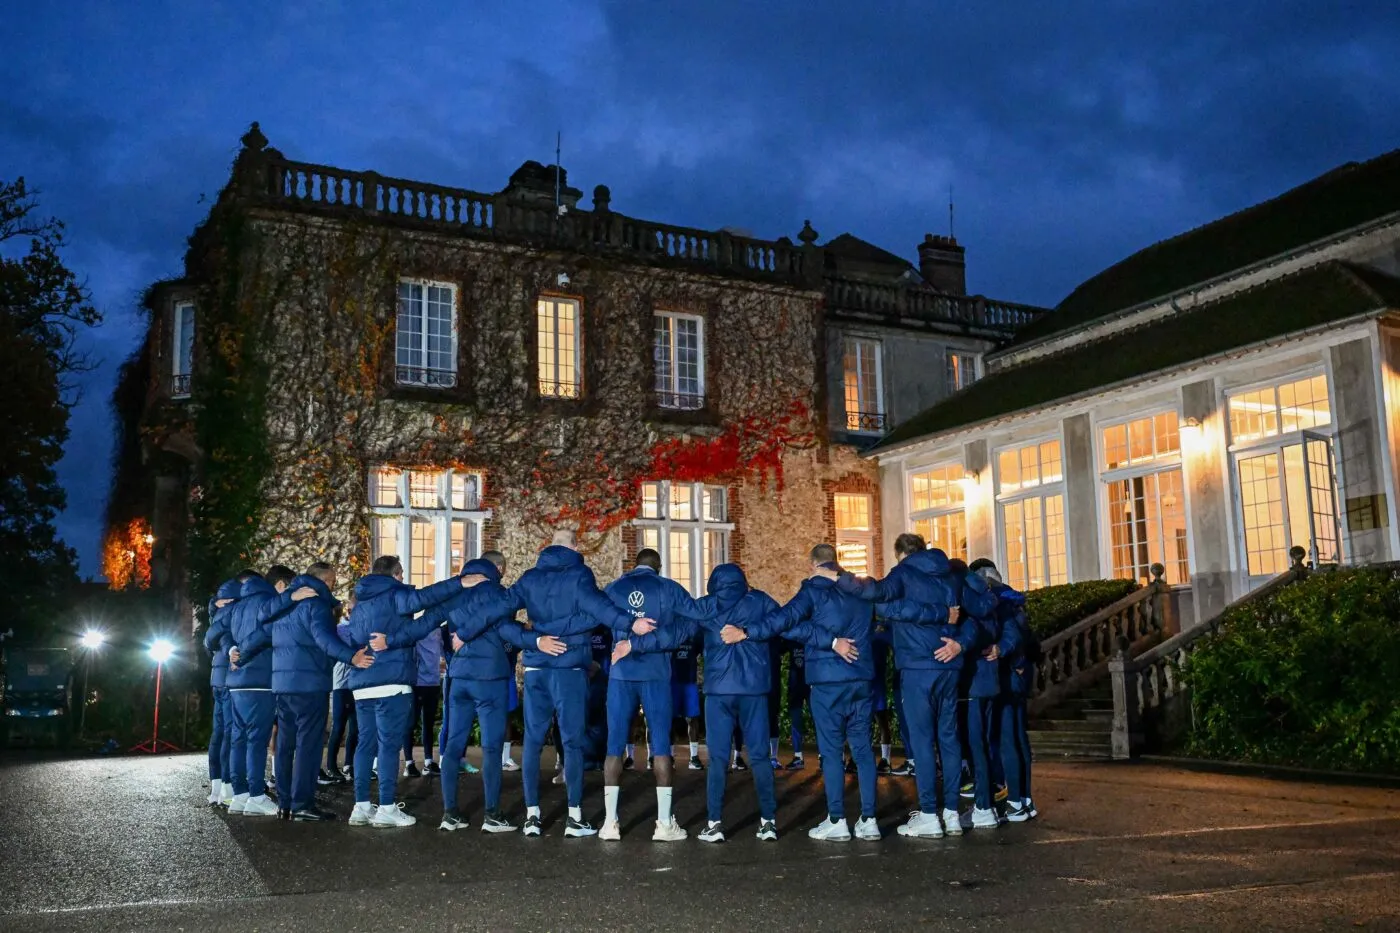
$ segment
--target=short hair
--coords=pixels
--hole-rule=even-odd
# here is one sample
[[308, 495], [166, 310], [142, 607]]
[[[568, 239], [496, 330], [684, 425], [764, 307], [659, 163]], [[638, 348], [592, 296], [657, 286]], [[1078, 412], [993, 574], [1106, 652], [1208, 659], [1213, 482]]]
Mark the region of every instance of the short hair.
[[255, 570], [250, 568], [246, 568], [240, 571], [236, 578], [239, 583], [245, 583], [252, 579], [262, 579], [262, 575]]
[[968, 571], [968, 567], [965, 561], [958, 558], [949, 558], [949, 567], [951, 572], [960, 575], [965, 575]]
[[979, 573], [985, 569], [989, 568], [994, 571], [996, 570], [996, 565], [991, 559], [983, 557], [972, 561], [968, 568], [969, 572]]
[[897, 555], [905, 557], [926, 549], [926, 543], [922, 536], [914, 533], [902, 533], [895, 538], [894, 549]]
[[836, 550], [832, 545], [825, 543], [821, 543], [812, 548], [809, 555], [812, 562], [817, 563], [828, 563], [835, 562], [837, 558]]
[[505, 564], [505, 557], [503, 553], [498, 550], [489, 550], [482, 553], [481, 559], [488, 561], [496, 567], [498, 571], [504, 570]]
[[334, 568], [329, 563], [322, 561], [315, 561], [306, 569], [306, 575], [316, 577], [324, 582], [328, 576], [334, 573]]
[[636, 566], [641, 567], [647, 567], [658, 572], [661, 570], [661, 561], [660, 554], [655, 549], [649, 548], [644, 548], [638, 551], [636, 558]]
[[269, 569], [266, 575], [266, 581], [275, 587], [280, 584], [285, 585], [289, 584], [296, 576], [295, 572], [290, 568], [284, 565], [278, 564], [274, 564]]
[[375, 560], [371, 568], [371, 573], [392, 576], [402, 571], [402, 565], [399, 557], [394, 555], [383, 555]]
[[553, 534], [552, 539], [552, 545], [573, 548], [577, 548], [577, 535], [574, 529], [557, 529]]

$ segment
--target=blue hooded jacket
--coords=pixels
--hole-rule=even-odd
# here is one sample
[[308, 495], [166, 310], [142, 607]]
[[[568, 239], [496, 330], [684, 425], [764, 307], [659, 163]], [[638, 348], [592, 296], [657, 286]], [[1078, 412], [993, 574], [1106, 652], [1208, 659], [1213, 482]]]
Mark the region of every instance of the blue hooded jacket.
[[961, 682], [969, 697], [981, 699], [994, 698], [1000, 691], [1000, 661], [987, 659], [981, 655], [983, 651], [998, 643], [1002, 636], [1002, 628], [998, 610], [997, 596], [979, 574], [969, 573], [963, 577], [960, 603], [962, 614], [975, 625], [976, 641], [971, 651], [965, 651], [962, 659], [964, 664]]
[[415, 659], [417, 675], [415, 685], [423, 687], [440, 685], [442, 681], [441, 669], [445, 650], [443, 637], [440, 631], [434, 631], [419, 641], [415, 647]]
[[949, 662], [938, 662], [933, 655], [943, 646], [942, 638], [950, 638], [961, 644], [964, 655], [976, 646], [977, 628], [964, 614], [955, 625], [948, 624], [950, 607], [958, 604], [961, 587], [952, 573], [946, 554], [939, 549], [926, 549], [906, 556], [881, 580], [860, 580], [844, 572], [836, 584], [842, 591], [879, 604], [875, 612], [890, 626], [897, 669], [962, 670], [962, 655]]
[[990, 588], [997, 598], [997, 612], [1001, 625], [1001, 636], [997, 644], [1001, 658], [1000, 665], [1000, 691], [1013, 696], [1024, 697], [1030, 694], [1035, 678], [1035, 665], [1031, 655], [1036, 643], [1030, 630], [1025, 610], [1026, 596], [1003, 583], [990, 583]]
[[391, 685], [413, 686], [417, 678], [416, 644], [440, 625], [440, 620], [426, 614], [415, 622], [413, 615], [445, 601], [462, 590], [461, 580], [457, 576], [420, 589], [403, 583], [388, 574], [369, 574], [358, 580], [355, 589], [356, 606], [349, 616], [347, 631], [351, 645], [367, 645], [373, 633], [384, 633], [388, 650], [374, 653], [374, 663], [367, 669], [351, 668], [349, 675], [349, 689], [356, 690]]
[[614, 623], [611, 633], [614, 642], [632, 639], [632, 618], [649, 618], [656, 622], [657, 628], [646, 642], [649, 648], [640, 651], [634, 642], [632, 653], [612, 666], [610, 676], [627, 681], [670, 681], [672, 677], [672, 652], [689, 644], [694, 630], [690, 622], [698, 613], [697, 602], [675, 581], [663, 577], [650, 567], [640, 566], [624, 574], [608, 586], [605, 591], [612, 601], [628, 615], [626, 625], [619, 627]]
[[[633, 616], [618, 607], [598, 588], [595, 577], [579, 553], [568, 547], [550, 546], [542, 550], [535, 567], [527, 570], [511, 588], [511, 592], [525, 609], [532, 626], [522, 660], [525, 668], [587, 669], [591, 661], [591, 631], [601, 624], [611, 629], [631, 627]], [[547, 635], [563, 640], [568, 649], [562, 655], [552, 656], [536, 649], [538, 638]]]
[[288, 587], [289, 592], [306, 585], [317, 591], [317, 597], [299, 601], [287, 616], [272, 627], [272, 690], [278, 693], [328, 693], [332, 688], [333, 665], [337, 660], [348, 664], [356, 653], [345, 645], [336, 634], [335, 609], [339, 604], [323, 581], [312, 575], [302, 575], [294, 579]]
[[[810, 577], [803, 581], [797, 594], [785, 605], [769, 613], [762, 621], [744, 629], [749, 636], [763, 640], [779, 635], [803, 644], [806, 650], [804, 670], [806, 682], [813, 685], [873, 680], [874, 664], [871, 643], [873, 612], [868, 603], [839, 589], [836, 583], [823, 577]], [[860, 658], [854, 663], [848, 662], [831, 648], [835, 638], [848, 638], [856, 643]], [[841, 570], [834, 562], [823, 567]]]
[[[210, 686], [216, 688], [226, 687], [226, 679], [229, 667], [228, 649], [232, 646], [229, 625], [230, 615], [241, 592], [241, 584], [234, 578], [219, 585], [214, 598], [208, 603], [208, 617], [210, 621], [203, 640], [204, 648], [211, 654]], [[236, 602], [220, 609], [215, 606], [216, 602], [230, 598]]]
[[465, 563], [461, 576], [477, 574], [487, 577], [486, 581], [464, 590], [425, 614], [446, 622], [446, 628], [464, 642], [463, 647], [451, 655], [448, 672], [450, 678], [477, 681], [507, 680], [514, 675], [514, 666], [509, 655], [509, 648], [523, 648], [527, 643], [527, 634], [515, 618], [519, 603], [514, 595], [500, 583], [500, 574], [495, 564], [486, 560], [476, 559]]
[[239, 649], [240, 659], [237, 668], [230, 666], [225, 685], [230, 689], [272, 689], [271, 625], [294, 607], [291, 599], [292, 589], [287, 587], [281, 594], [262, 577], [252, 577], [242, 585], [239, 601], [229, 608], [230, 643]]

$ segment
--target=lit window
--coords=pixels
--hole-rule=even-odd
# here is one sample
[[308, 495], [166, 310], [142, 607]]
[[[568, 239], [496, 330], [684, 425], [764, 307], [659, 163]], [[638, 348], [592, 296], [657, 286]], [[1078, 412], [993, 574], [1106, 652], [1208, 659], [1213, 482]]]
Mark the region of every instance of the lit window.
[[964, 485], [962, 480], [966, 472], [961, 464], [940, 466], [910, 474], [909, 479], [910, 516], [914, 532], [922, 536], [929, 547], [943, 550], [948, 556], [968, 560]]
[[844, 405], [847, 431], [878, 433], [884, 431], [885, 425], [882, 391], [880, 342], [864, 338], [846, 338], [844, 357]]
[[1308, 378], [1230, 395], [1228, 402], [1231, 442], [1236, 445], [1329, 425], [1331, 421], [1330, 404], [1326, 377], [1322, 374]]
[[1177, 412], [1166, 412], [1103, 428], [1101, 432], [1108, 514], [1110, 567], [1112, 577], [1136, 579], [1145, 584], [1151, 581], [1150, 567], [1161, 562], [1166, 569], [1165, 581], [1173, 585], [1186, 584], [1190, 580], [1183, 476], [1180, 464], [1180, 443]]
[[1000, 451], [998, 460], [999, 470], [998, 495], [1005, 495], [1046, 484], [1060, 482], [1063, 478], [1059, 440], [1052, 440], [1040, 444]]
[[970, 386], [977, 378], [977, 364], [975, 355], [949, 351], [947, 355], [947, 381], [950, 392], [955, 392]]
[[704, 373], [703, 320], [698, 316], [656, 312], [655, 317], [654, 355], [655, 389], [660, 407], [687, 410], [695, 410], [704, 407]]
[[1063, 492], [1059, 485], [1063, 479], [1060, 441], [1053, 440], [1001, 451], [998, 456], [998, 494], [1007, 583], [1015, 589], [1026, 590], [1069, 582]]
[[398, 555], [405, 569], [406, 581], [415, 586], [430, 584], [459, 571], [462, 564], [481, 555], [481, 526], [490, 514], [480, 510], [481, 475], [457, 470], [404, 470], [383, 466], [372, 471], [369, 480], [372, 556]]
[[639, 516], [635, 521], [638, 548], [652, 548], [661, 555], [662, 573], [683, 586], [695, 597], [704, 596], [709, 575], [715, 566], [728, 560], [730, 536], [734, 526], [727, 520], [727, 491], [724, 487], [659, 481], [642, 483], [642, 505]]
[[872, 516], [872, 497], [868, 495], [850, 494], [835, 494], [833, 498], [838, 563], [846, 570], [859, 576], [871, 576], [873, 562], [874, 540]]
[[1251, 577], [1273, 577], [1290, 568], [1289, 550], [1294, 546], [1303, 546], [1313, 564], [1336, 563], [1341, 560], [1339, 515], [1331, 438], [1304, 434], [1304, 440], [1238, 456], [1236, 464], [1248, 572]]
[[191, 302], [180, 302], [175, 305], [173, 318], [172, 371], [171, 396], [178, 398], [189, 397], [191, 385], [192, 362], [195, 332], [195, 308]]
[[537, 328], [538, 390], [541, 397], [568, 399], [576, 399], [581, 397], [581, 381], [579, 304], [576, 300], [552, 297], [539, 299], [537, 307]]
[[437, 387], [450, 387], [456, 385], [457, 336], [455, 322], [455, 287], [445, 283], [401, 279], [398, 289], [398, 304], [396, 328], [396, 380], [397, 384]]

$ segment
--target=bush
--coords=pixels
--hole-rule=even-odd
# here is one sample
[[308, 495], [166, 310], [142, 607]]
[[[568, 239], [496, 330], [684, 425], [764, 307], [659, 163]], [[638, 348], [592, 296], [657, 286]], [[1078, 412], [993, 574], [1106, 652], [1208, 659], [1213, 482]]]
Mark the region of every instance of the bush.
[[1337, 770], [1400, 772], [1400, 623], [1400, 575], [1390, 570], [1364, 568], [1317, 574], [1264, 600], [1228, 611], [1219, 632], [1202, 642], [1183, 673], [1191, 690], [1194, 723], [1189, 742], [1190, 753], [1206, 757]]
[[1136, 580], [1112, 579], [1086, 581], [1032, 590], [1027, 593], [1026, 611], [1030, 627], [1042, 640], [1071, 626], [1097, 611], [1113, 604], [1141, 588]]

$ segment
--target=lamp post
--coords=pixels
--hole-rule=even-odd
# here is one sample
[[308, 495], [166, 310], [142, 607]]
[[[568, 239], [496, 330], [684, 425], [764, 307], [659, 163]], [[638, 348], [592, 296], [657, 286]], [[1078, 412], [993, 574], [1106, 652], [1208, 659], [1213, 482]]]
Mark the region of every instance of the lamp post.
[[88, 694], [89, 673], [93, 654], [105, 643], [105, 634], [98, 629], [87, 629], [80, 638], [80, 645], [84, 650], [83, 676], [80, 703], [78, 730], [78, 736], [81, 741], [84, 734], [85, 716]]
[[147, 742], [140, 743], [130, 750], [134, 752], [158, 753], [162, 751], [178, 751], [177, 747], [171, 743], [160, 740], [158, 732], [159, 724], [159, 708], [163, 666], [174, 654], [174, 644], [167, 639], [158, 637], [150, 646], [148, 650], [149, 655], [157, 664], [157, 670], [152, 738]]

